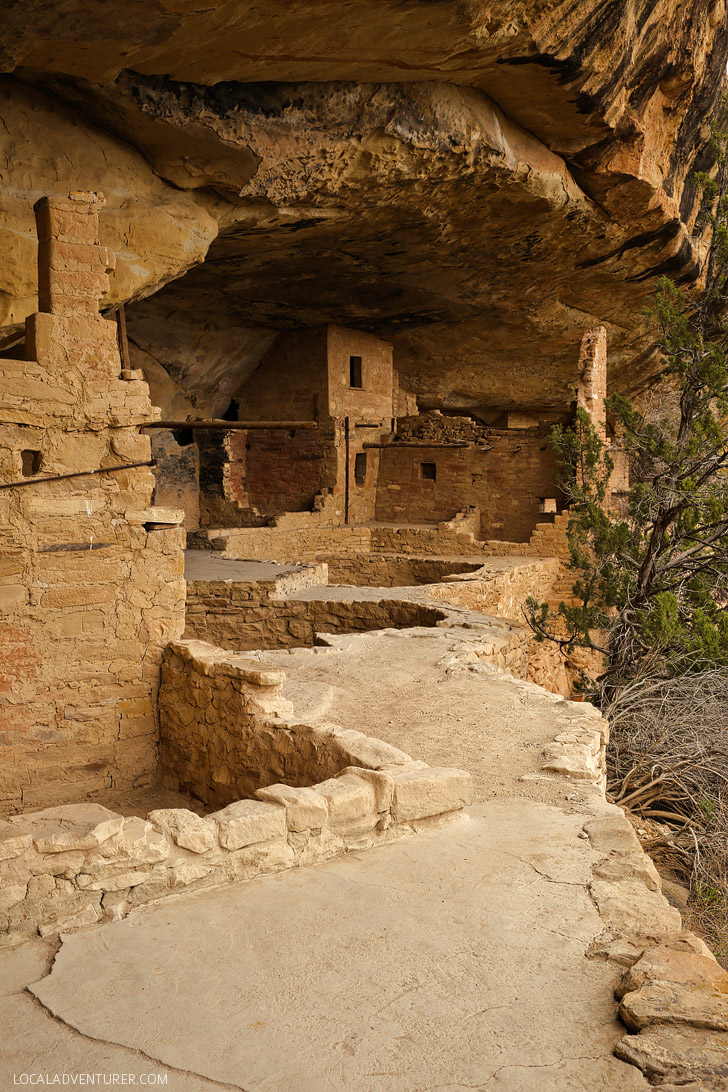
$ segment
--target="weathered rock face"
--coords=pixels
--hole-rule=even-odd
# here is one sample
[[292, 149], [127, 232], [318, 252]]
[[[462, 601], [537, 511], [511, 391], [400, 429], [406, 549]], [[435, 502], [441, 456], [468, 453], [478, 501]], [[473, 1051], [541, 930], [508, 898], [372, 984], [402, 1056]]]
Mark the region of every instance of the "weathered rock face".
[[219, 413], [278, 331], [328, 321], [366, 329], [393, 340], [398, 368], [409, 375], [423, 405], [485, 412], [489, 407], [551, 409], [572, 401], [578, 343], [584, 330], [599, 321], [609, 329], [611, 381], [623, 390], [638, 386], [649, 372], [654, 343], [640, 312], [659, 272], [690, 280], [696, 275], [699, 246], [691, 236], [695, 198], [689, 172], [704, 163], [708, 123], [725, 71], [728, 43], [724, 0], [621, 0], [609, 5], [583, 0], [473, 0], [469, 3], [342, 0], [252, 4], [233, 2], [198, 11], [185, 4], [128, 3], [111, 21], [100, 0], [67, 0], [52, 12], [38, 0], [7, 13], [2, 54], [7, 72], [4, 151], [2, 324], [11, 342], [32, 302], [31, 205], [39, 193], [67, 191], [70, 181], [105, 191], [109, 205], [107, 242], [120, 256], [112, 300], [130, 301], [129, 328], [141, 365], [166, 369], [176, 386], [160, 377], [159, 401]]

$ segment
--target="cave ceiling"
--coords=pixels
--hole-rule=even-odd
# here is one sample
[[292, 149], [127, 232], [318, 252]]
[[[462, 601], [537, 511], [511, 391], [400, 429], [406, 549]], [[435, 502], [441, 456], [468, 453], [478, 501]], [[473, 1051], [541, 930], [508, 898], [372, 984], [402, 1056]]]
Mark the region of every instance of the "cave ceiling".
[[709, 120], [724, 79], [728, 46], [724, 0], [672, 0], [444, 2], [230, 2], [203, 9], [182, 0], [109, 5], [91, 0], [28, 1], [5, 7], [0, 96], [4, 230], [0, 234], [0, 324], [7, 345], [20, 336], [23, 317], [35, 308], [32, 203], [43, 193], [83, 188], [103, 190], [108, 201], [102, 230], [119, 257], [110, 303], [126, 303], [132, 348], [146, 367], [166, 372], [181, 409], [219, 413], [279, 331], [331, 321], [371, 331], [394, 342], [397, 366], [424, 406], [480, 411], [487, 407], [555, 410], [571, 402], [580, 335], [600, 322], [609, 332], [611, 385], [625, 391], [640, 388], [656, 366], [655, 337], [642, 312], [661, 272], [690, 285], [697, 276], [702, 242], [692, 235], [696, 201], [690, 171], [708, 163]]

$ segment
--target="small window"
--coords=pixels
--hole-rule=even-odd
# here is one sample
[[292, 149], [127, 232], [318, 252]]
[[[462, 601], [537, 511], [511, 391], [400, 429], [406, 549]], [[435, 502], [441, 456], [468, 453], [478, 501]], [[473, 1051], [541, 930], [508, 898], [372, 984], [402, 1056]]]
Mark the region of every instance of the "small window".
[[431, 462], [424, 462], [420, 464], [420, 472], [422, 480], [436, 481], [436, 464]]
[[34, 450], [23, 450], [21, 453], [21, 468], [23, 476], [30, 477], [37, 475], [39, 473], [41, 465], [41, 452]]
[[350, 356], [350, 388], [363, 389], [362, 360], [361, 356]]
[[356, 454], [354, 471], [355, 483], [360, 486], [365, 486], [367, 469], [367, 454], [363, 452]]

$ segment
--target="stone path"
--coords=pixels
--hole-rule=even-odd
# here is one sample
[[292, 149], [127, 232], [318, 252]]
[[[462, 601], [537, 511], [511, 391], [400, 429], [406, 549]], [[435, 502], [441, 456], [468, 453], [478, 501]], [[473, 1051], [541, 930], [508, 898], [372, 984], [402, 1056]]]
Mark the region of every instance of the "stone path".
[[[183, 895], [137, 912], [123, 921], [66, 936], [49, 974], [54, 951], [40, 940], [0, 954], [0, 981], [10, 983], [10, 994], [0, 1005], [0, 1027], [21, 1029], [1, 1037], [0, 1078], [11, 1088], [15, 1074], [89, 1071], [164, 1074], [172, 1092], [202, 1092], [219, 1087], [255, 1092], [632, 1092], [649, 1088], [640, 1071], [612, 1056], [623, 1033], [612, 992], [621, 968], [591, 956], [603, 947], [605, 930], [624, 909], [662, 929], [675, 928], [674, 913], [649, 889], [651, 874], [635, 854], [628, 823], [591, 785], [546, 776], [540, 772], [541, 751], [559, 732], [560, 701], [452, 650], [448, 631], [416, 630], [338, 638], [333, 649], [260, 654], [287, 669], [289, 693], [301, 711], [371, 732], [427, 760], [467, 766], [475, 777], [477, 801], [467, 818], [382, 848], [225, 888]], [[607, 860], [619, 883], [592, 884]], [[622, 882], [642, 866], [645, 880]]]
[[471, 817], [440, 831], [369, 852], [160, 905], [135, 918], [66, 939], [51, 975], [30, 989], [47, 1009], [88, 1037], [137, 1049], [169, 1066], [252, 1092], [412, 1092], [427, 1089], [547, 1089], [625, 1092], [646, 1087], [639, 1072], [610, 1056], [620, 1032], [611, 998], [614, 972], [606, 963], [584, 960], [584, 952], [603, 926], [585, 887], [598, 854], [578, 839], [584, 820], [534, 803], [508, 801], [475, 808]]

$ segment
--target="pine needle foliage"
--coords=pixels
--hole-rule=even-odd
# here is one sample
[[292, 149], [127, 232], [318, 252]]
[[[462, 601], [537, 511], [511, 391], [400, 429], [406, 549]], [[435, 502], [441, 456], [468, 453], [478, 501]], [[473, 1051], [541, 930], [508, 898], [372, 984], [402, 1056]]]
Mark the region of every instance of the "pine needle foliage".
[[622, 395], [607, 398], [607, 412], [630, 465], [630, 489], [619, 512], [608, 506], [608, 482], [614, 465], [587, 412], [578, 409], [572, 426], [554, 426], [550, 440], [562, 466], [560, 484], [569, 501], [570, 566], [575, 578], [575, 602], [553, 608], [529, 599], [526, 618], [538, 638], [555, 641], [568, 651], [576, 647], [598, 650], [604, 656], [604, 670], [598, 679], [582, 681], [600, 703], [612, 701], [617, 690], [644, 675], [666, 678], [711, 666], [728, 666], [728, 308], [728, 102], [724, 101], [719, 119], [713, 126], [714, 171], [694, 176], [702, 198], [696, 229], [704, 243], [699, 289], [689, 291], [663, 276], [648, 311], [658, 331], [662, 367], [655, 389], [668, 393], [639, 408]]

